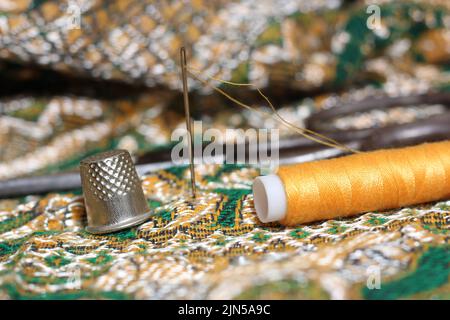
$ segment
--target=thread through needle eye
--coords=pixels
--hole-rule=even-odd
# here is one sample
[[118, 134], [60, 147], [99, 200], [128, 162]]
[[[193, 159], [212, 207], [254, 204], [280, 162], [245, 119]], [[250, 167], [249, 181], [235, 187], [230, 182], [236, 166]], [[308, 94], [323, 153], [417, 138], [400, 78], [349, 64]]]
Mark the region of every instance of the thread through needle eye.
[[189, 154], [190, 164], [191, 185], [191, 189], [192, 197], [195, 198], [196, 196], [195, 169], [194, 164], [194, 153], [193, 134], [190, 115], [189, 100], [188, 94], [187, 77], [187, 66], [186, 51], [184, 47], [180, 47], [180, 57], [181, 73], [183, 88], [183, 94], [185, 114], [187, 131], [188, 131]]

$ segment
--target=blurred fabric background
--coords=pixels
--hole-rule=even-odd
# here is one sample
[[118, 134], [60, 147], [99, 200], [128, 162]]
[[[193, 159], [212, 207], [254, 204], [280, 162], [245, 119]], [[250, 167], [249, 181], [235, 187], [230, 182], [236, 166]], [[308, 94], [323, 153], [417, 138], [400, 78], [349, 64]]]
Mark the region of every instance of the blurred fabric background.
[[[80, 160], [88, 155], [113, 148], [125, 148], [138, 158], [151, 150], [169, 150], [172, 130], [185, 125], [178, 60], [181, 45], [187, 48], [190, 67], [199, 70], [201, 77], [252, 83], [267, 95], [285, 118], [303, 128], [315, 112], [336, 109], [350, 103], [379, 99], [434, 95], [447, 99], [450, 91], [450, 2], [446, 0], [389, 1], [291, 0], [193, 1], [83, 0], [0, 0], [0, 180], [76, 169]], [[191, 203], [186, 196], [188, 171], [181, 166], [144, 175], [142, 185], [157, 218], [135, 229], [108, 236], [92, 236], [82, 230], [86, 223], [81, 191], [0, 200], [0, 298], [418, 298], [449, 299], [448, 239], [450, 203], [443, 202], [384, 213], [370, 213], [350, 219], [339, 219], [293, 228], [261, 224], [255, 217], [250, 186], [258, 171], [254, 167], [225, 166], [198, 166], [200, 203]], [[280, 128], [282, 141], [296, 135], [276, 122], [242, 109], [193, 79], [189, 79], [192, 116], [213, 128]], [[448, 104], [418, 99], [413, 103], [378, 107], [323, 122], [322, 132], [385, 128], [447, 115]], [[253, 107], [268, 111], [268, 106], [255, 90], [214, 83]], [[371, 290], [366, 286], [367, 270], [372, 266], [382, 274], [382, 290]], [[74, 284], [72, 276], [74, 269], [82, 273]]]
[[[263, 90], [280, 110], [281, 114], [299, 126], [314, 111], [357, 100], [385, 95], [393, 97], [448, 90], [449, 80], [448, 72], [450, 35], [447, 1], [276, 1], [127, 1], [5, 1], [0, 4], [2, 12], [0, 46], [1, 87], [0, 178], [4, 179], [35, 173], [71, 168], [84, 156], [93, 152], [114, 147], [123, 147], [137, 154], [162, 146], [170, 145], [170, 132], [184, 121], [181, 102], [178, 51], [181, 46], [187, 47], [190, 67], [200, 70], [203, 78], [214, 76], [226, 80], [252, 83]], [[285, 135], [293, 134], [281, 126], [256, 114], [249, 114], [191, 78], [193, 118], [204, 121], [214, 127], [280, 127]], [[332, 125], [342, 129], [380, 126], [409, 121], [445, 112], [440, 105], [412, 106], [385, 111], [381, 104], [379, 111], [337, 120]], [[242, 100], [256, 107], [266, 107], [265, 102], [251, 90], [227, 86], [228, 90]], [[367, 26], [373, 13], [367, 11], [368, 5], [378, 3], [381, 19], [372, 31]]]

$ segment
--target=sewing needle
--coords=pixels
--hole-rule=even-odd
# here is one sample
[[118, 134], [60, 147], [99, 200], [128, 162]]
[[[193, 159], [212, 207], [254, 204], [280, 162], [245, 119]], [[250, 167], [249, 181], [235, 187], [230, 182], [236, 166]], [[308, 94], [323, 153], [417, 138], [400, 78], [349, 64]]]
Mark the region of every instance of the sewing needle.
[[195, 172], [194, 163], [194, 152], [193, 135], [191, 123], [189, 104], [188, 94], [187, 79], [187, 65], [186, 52], [184, 47], [180, 47], [180, 54], [181, 72], [183, 87], [183, 94], [185, 114], [186, 120], [186, 124], [188, 132], [189, 144], [190, 171], [191, 177], [191, 187], [192, 197], [195, 198], [196, 196]]

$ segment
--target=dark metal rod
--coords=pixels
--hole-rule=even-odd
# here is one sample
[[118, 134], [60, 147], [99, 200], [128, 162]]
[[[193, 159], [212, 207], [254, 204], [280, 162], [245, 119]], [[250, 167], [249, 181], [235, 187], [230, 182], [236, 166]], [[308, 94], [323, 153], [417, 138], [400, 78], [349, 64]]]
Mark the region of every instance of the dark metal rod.
[[[450, 139], [450, 112], [438, 115], [412, 123], [381, 128], [371, 129], [369, 133], [359, 136], [355, 132], [348, 136], [336, 138], [346, 138], [344, 143], [351, 148], [366, 151], [375, 149], [406, 146], [416, 144]], [[59, 192], [77, 189], [81, 187], [79, 171], [68, 172], [41, 176], [26, 177], [0, 181], [0, 198], [14, 197], [51, 192]], [[323, 159], [343, 155], [341, 150], [315, 145], [306, 144], [303, 138], [281, 140], [279, 153], [280, 159], [279, 165]], [[151, 152], [140, 158], [146, 163], [137, 164], [136, 168], [140, 176], [151, 171], [167, 168], [174, 165], [170, 160], [170, 150], [166, 151]], [[259, 145], [258, 148], [266, 148], [269, 146]], [[353, 135], [354, 139], [348, 139]], [[244, 150], [248, 151], [247, 145]]]
[[180, 50], [180, 57], [181, 71], [183, 87], [183, 94], [185, 114], [186, 120], [186, 124], [188, 132], [189, 153], [190, 165], [191, 183], [191, 187], [192, 197], [195, 198], [196, 196], [195, 170], [194, 165], [194, 154], [193, 133], [191, 123], [190, 113], [188, 92], [187, 81], [187, 65], [186, 52], [184, 46]]
[[404, 106], [441, 104], [450, 108], [450, 93], [446, 92], [431, 92], [429, 93], [408, 96], [394, 97], [385, 96], [381, 97], [369, 97], [360, 101], [355, 101], [344, 104], [340, 104], [339, 106], [317, 112], [307, 119], [307, 127], [312, 130], [321, 130], [321, 124], [329, 123], [329, 121], [335, 118], [365, 112], [376, 109], [387, 109], [399, 106]]
[[[47, 175], [26, 177], [0, 181], [0, 198], [15, 197], [27, 195], [40, 194], [51, 192], [56, 192], [67, 191], [81, 188], [81, 183], [80, 174], [78, 170], [74, 171]], [[140, 176], [148, 172], [166, 168], [173, 166], [173, 163], [169, 161], [162, 162], [136, 165], [136, 170]]]

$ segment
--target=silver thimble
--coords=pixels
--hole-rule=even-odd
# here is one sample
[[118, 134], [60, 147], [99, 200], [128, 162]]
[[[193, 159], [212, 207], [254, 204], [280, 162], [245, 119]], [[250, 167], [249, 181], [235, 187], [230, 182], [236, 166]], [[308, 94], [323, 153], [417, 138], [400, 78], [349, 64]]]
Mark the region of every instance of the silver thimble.
[[89, 157], [81, 161], [80, 166], [80, 172], [85, 203], [88, 221], [87, 231], [96, 234], [107, 233], [116, 231], [140, 224], [150, 217], [151, 213], [144, 195], [142, 188], [141, 183], [129, 153], [125, 150], [112, 150]]

